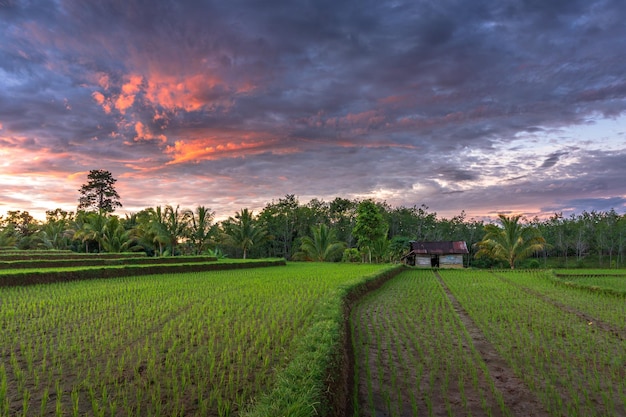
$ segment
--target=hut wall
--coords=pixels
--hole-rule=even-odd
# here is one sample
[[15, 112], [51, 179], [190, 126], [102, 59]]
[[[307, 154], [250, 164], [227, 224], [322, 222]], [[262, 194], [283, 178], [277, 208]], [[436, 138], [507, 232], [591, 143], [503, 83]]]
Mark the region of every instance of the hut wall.
[[415, 259], [415, 266], [429, 268], [431, 267], [431, 256], [429, 255], [417, 255]]
[[439, 260], [441, 268], [463, 268], [463, 254], [448, 254], [446, 255], [442, 255]]

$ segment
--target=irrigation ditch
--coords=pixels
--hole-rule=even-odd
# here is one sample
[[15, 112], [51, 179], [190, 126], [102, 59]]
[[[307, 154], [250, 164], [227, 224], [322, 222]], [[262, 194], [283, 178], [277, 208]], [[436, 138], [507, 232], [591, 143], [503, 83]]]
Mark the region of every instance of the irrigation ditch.
[[374, 280], [366, 282], [354, 288], [347, 296], [344, 303], [342, 337], [340, 355], [338, 363], [339, 367], [328, 371], [329, 379], [328, 402], [331, 406], [331, 416], [336, 417], [353, 416], [353, 410], [352, 403], [354, 380], [354, 351], [350, 328], [350, 318], [352, 310], [357, 302], [365, 295], [374, 291], [405, 270], [405, 267], [398, 267], [385, 274], [379, 276]]

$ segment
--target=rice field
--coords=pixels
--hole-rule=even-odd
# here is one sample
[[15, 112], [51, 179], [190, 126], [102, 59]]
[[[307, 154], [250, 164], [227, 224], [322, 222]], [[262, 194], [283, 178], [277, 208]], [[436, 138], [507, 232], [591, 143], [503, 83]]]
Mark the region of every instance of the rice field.
[[622, 269], [606, 269], [604, 270], [559, 270], [555, 277], [563, 282], [573, 286], [586, 287], [596, 290], [608, 290], [614, 292], [621, 293], [626, 297], [626, 270]]
[[[331, 365], [336, 365], [334, 346], [341, 338], [344, 301], [351, 290], [391, 270], [388, 266], [311, 263], [292, 263], [278, 267], [151, 275], [0, 288], [0, 416], [302, 416], [333, 415], [317, 394], [334, 385]], [[349, 345], [353, 360], [354, 376], [347, 408], [349, 416], [626, 416], [626, 305], [621, 274], [559, 271], [559, 277], [550, 271], [419, 270], [410, 268], [355, 302], [348, 319]]]
[[285, 267], [277, 267], [181, 274], [170, 274], [72, 282], [22, 287], [0, 288], [0, 416], [223, 416], [238, 415], [252, 404], [257, 396], [270, 390], [274, 385], [276, 376], [293, 358], [295, 346], [310, 327], [315, 325], [316, 311], [339, 287], [354, 283], [383, 268], [378, 265], [289, 264]]
[[394, 416], [479, 415], [626, 416], [626, 301], [619, 294], [561, 285], [550, 272], [541, 271], [411, 270], [401, 274], [358, 303], [350, 317], [355, 355], [354, 416]]

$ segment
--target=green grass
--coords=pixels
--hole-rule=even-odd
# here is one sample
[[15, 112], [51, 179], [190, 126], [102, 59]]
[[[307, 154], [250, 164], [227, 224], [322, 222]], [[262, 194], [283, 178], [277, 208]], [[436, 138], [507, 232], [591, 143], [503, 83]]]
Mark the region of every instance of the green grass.
[[[327, 371], [333, 360], [342, 323], [341, 309], [344, 295], [387, 267], [377, 265], [318, 264], [303, 263], [274, 268], [261, 268], [181, 274], [166, 274], [61, 283], [24, 287], [0, 288], [0, 417], [41, 411], [47, 415], [186, 415], [236, 415], [254, 405], [249, 415], [314, 415], [322, 409]], [[277, 413], [263, 414], [266, 406]]]
[[[0, 287], [7, 286], [43, 284], [50, 283], [94, 279], [115, 278], [125, 276], [176, 273], [199, 272], [204, 271], [285, 265], [285, 261], [281, 259], [274, 259], [270, 260], [255, 260], [236, 262], [218, 262], [214, 261], [204, 262], [166, 263], [138, 265], [137, 264], [104, 266], [77, 266], [58, 268], [28, 268], [0, 270]], [[181, 262], [185, 262], [185, 258], [180, 258]]]
[[583, 275], [593, 276], [606, 275], [619, 275], [626, 276], [626, 269], [599, 269], [601, 268], [592, 269], [586, 268], [588, 269], [560, 269], [553, 271], [558, 275], [574, 275], [578, 276]]
[[[483, 360], [474, 347], [471, 339], [439, 282], [431, 270], [409, 270], [389, 281], [378, 290], [363, 298], [354, 308], [351, 319], [355, 357], [354, 415], [386, 416], [414, 415], [432, 415], [445, 406], [454, 415], [469, 415], [477, 411], [474, 404], [481, 403], [480, 415], [511, 415], [509, 410], [501, 401], [501, 394], [497, 390]], [[449, 392], [454, 392], [459, 401], [450, 400]], [[387, 400], [382, 402], [375, 399], [383, 397]]]
[[621, 276], [611, 276], [595, 277], [591, 276], [587, 277], [582, 277], [573, 279], [570, 277], [564, 279], [565, 281], [574, 283], [578, 285], [587, 287], [591, 288], [595, 288], [608, 289], [626, 293], [626, 275]]
[[[604, 255], [601, 259], [595, 254], [591, 254], [579, 259], [575, 256], [561, 257], [551, 257], [543, 258], [545, 257], [531, 258], [539, 261], [540, 268], [551, 269], [598, 269], [611, 267], [609, 256]], [[624, 264], [617, 265], [615, 256], [612, 261], [614, 262], [613, 269], [621, 269], [623, 272], [626, 268]], [[528, 263], [531, 259], [527, 259], [524, 263]], [[615, 268], [616, 265], [620, 268]]]
[[626, 297], [626, 270], [612, 269], [587, 269], [575, 270], [569, 269], [567, 270], [554, 270], [552, 275], [547, 276], [547, 279], [561, 285], [582, 290], [596, 292], [600, 292], [617, 296]]
[[[332, 405], [329, 398], [330, 390], [338, 388], [336, 384], [345, 382], [335, 380], [340, 377], [336, 374], [343, 365], [342, 360], [347, 317], [343, 316], [347, 298], [363, 293], [367, 284], [396, 274], [402, 269], [398, 266], [388, 267], [371, 265], [359, 265], [365, 272], [369, 269], [370, 274], [342, 282], [325, 297], [312, 312], [313, 324], [295, 345], [294, 357], [285, 369], [277, 375], [277, 383], [270, 392], [262, 396], [254, 407], [243, 415], [247, 417], [258, 417], [273, 416], [308, 417], [330, 415]], [[333, 270], [327, 263], [313, 263], [321, 268]]]
[[[622, 415], [626, 412], [626, 384], [623, 367], [626, 360], [626, 350], [620, 334], [624, 329], [623, 324], [624, 300], [609, 293], [600, 293], [563, 286], [549, 290], [550, 280], [544, 274], [527, 271], [446, 271], [440, 272], [445, 282], [463, 307], [509, 365], [537, 396], [553, 416], [589, 416]], [[603, 318], [610, 326], [600, 326], [579, 313], [592, 312], [599, 315], [601, 310], [607, 312]]]
[[87, 256], [80, 259], [67, 257], [63, 258], [45, 259], [18, 260], [8, 261], [0, 260], [0, 275], [3, 270], [24, 269], [60, 268], [69, 267], [93, 266], [128, 265], [167, 264], [179, 263], [204, 262], [209, 262], [216, 261], [216, 258], [207, 256], [158, 257], [133, 257], [113, 258], [91, 257]]

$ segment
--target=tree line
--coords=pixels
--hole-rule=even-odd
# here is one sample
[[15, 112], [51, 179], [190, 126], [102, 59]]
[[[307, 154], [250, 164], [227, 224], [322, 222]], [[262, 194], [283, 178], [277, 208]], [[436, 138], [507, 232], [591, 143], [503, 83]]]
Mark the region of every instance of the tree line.
[[[394, 207], [384, 202], [337, 197], [328, 202], [316, 198], [302, 204], [293, 193], [268, 203], [257, 215], [245, 207], [224, 221], [215, 222], [215, 212], [204, 206], [188, 209], [168, 205], [151, 207], [122, 217], [114, 214], [115, 208], [122, 207], [114, 187], [115, 181], [107, 171], [90, 171], [89, 182], [82, 187], [77, 212], [56, 209], [46, 212], [46, 221], [38, 222], [26, 211], [10, 211], [0, 219], [0, 247], [24, 249], [67, 249], [79, 252], [145, 252], [148, 256], [211, 255], [220, 257], [245, 258], [283, 257], [289, 260], [314, 260], [360, 262], [397, 262], [407, 253], [410, 241], [465, 240], [469, 251], [465, 264], [477, 267], [509, 266], [509, 259], [495, 256], [475, 256], [491, 249], [479, 243], [507, 225], [497, 225], [467, 217], [464, 212], [451, 218], [440, 217], [426, 206]], [[567, 217], [558, 213], [547, 219], [519, 219], [520, 233], [531, 229], [544, 239], [545, 245], [531, 247], [530, 257], [524, 261], [523, 257], [512, 262], [521, 266], [541, 266], [549, 259], [557, 258], [561, 264], [552, 266], [582, 266], [588, 257], [593, 257], [601, 267], [621, 267], [625, 265], [626, 245], [626, 216], [612, 210], [607, 212], [585, 212]]]

